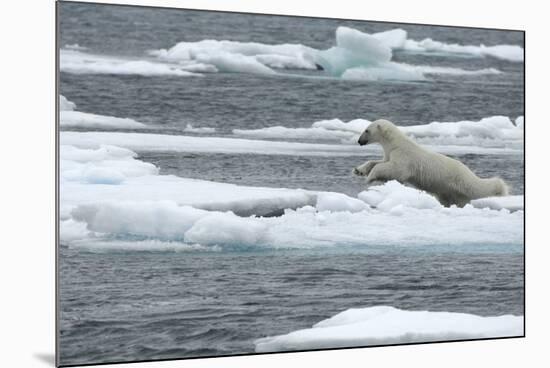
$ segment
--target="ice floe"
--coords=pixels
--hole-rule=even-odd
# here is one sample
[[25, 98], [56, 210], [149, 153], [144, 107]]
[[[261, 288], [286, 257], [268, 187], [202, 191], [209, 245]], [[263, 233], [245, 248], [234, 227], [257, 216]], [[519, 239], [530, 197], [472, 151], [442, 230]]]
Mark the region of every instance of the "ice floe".
[[60, 111], [72, 111], [76, 109], [76, 105], [74, 102], [70, 101], [65, 97], [63, 95], [59, 95], [59, 107]]
[[146, 125], [129, 118], [121, 118], [115, 117], [82, 112], [78, 111], [61, 111], [60, 116], [60, 126], [65, 127], [76, 127], [110, 129], [114, 128], [121, 129], [139, 129], [146, 128]]
[[76, 104], [60, 94], [59, 98], [60, 120], [59, 122], [60, 126], [65, 127], [91, 128], [110, 129], [139, 129], [146, 128], [146, 125], [129, 118], [121, 118], [76, 111]]
[[523, 316], [506, 315], [485, 317], [471, 314], [448, 312], [418, 311], [409, 311], [387, 306], [371, 307], [347, 310], [316, 324], [311, 328], [294, 331], [285, 335], [273, 336], [258, 339], [254, 342], [256, 352], [268, 352], [362, 346], [457, 340], [519, 336], [524, 334], [523, 325], [524, 321]]
[[[446, 146], [449, 151], [449, 146], [469, 146], [473, 149], [490, 148], [507, 148], [517, 150], [522, 150], [524, 133], [523, 124], [523, 117], [518, 117], [515, 122], [504, 116], [491, 116], [478, 121], [434, 122], [422, 125], [400, 126], [400, 129], [420, 143], [433, 146]], [[315, 122], [308, 128], [290, 128], [278, 126], [249, 130], [234, 129], [233, 133], [238, 136], [260, 139], [291, 139], [314, 140], [326, 140], [339, 141], [343, 143], [356, 144], [359, 135], [370, 125], [370, 121], [363, 119], [357, 119], [346, 122], [336, 119]]]
[[200, 75], [190, 71], [186, 71], [183, 67], [149, 60], [132, 60], [110, 56], [96, 55], [79, 51], [62, 49], [60, 53], [60, 71], [75, 74], [101, 74], [124, 75], [155, 76], [175, 76], [180, 77], [195, 76]]
[[439, 55], [468, 55], [478, 57], [484, 57], [488, 56], [512, 62], [524, 62], [524, 50], [521, 46], [515, 45], [501, 45], [487, 46], [483, 44], [477, 45], [471, 45], [449, 44], [437, 41], [436, 41], [429, 38], [419, 41], [408, 39], [396, 48], [412, 52], [419, 52], [427, 54], [433, 53]]
[[506, 210], [513, 211], [524, 210], [524, 196], [520, 195], [515, 196], [495, 197], [482, 198], [471, 201], [472, 205], [477, 208], [487, 208], [495, 210], [508, 209]]
[[191, 65], [195, 63], [212, 65], [220, 71], [237, 72], [245, 72], [265, 74], [273, 74], [272, 68], [295, 69], [317, 69], [313, 57], [316, 50], [307, 46], [296, 44], [271, 45], [251, 42], [240, 42], [224, 40], [204, 40], [197, 42], [181, 42], [168, 49], [153, 50], [149, 53], [163, 60], [183, 63], [183, 65]]
[[60, 69], [64, 72], [79, 74], [103, 74], [157, 76], [195, 76], [199, 73], [226, 72], [251, 73], [269, 75], [276, 74], [275, 69], [303, 69], [307, 70], [324, 69], [330, 75], [346, 79], [375, 80], [403, 80], [408, 81], [423, 80], [430, 74], [473, 75], [501, 73], [496, 69], [467, 70], [450, 67], [434, 67], [426, 65], [411, 65], [392, 61], [394, 51], [421, 53], [429, 55], [484, 57], [488, 56], [515, 62], [523, 62], [523, 47], [516, 45], [508, 45], [480, 46], [451, 44], [427, 39], [416, 41], [408, 38], [405, 30], [397, 29], [371, 34], [347, 27], [340, 26], [335, 31], [335, 45], [327, 50], [321, 50], [299, 44], [281, 44], [273, 45], [254, 42], [242, 42], [226, 40], [205, 40], [194, 42], [181, 42], [167, 49], [149, 50], [149, 58], [135, 59], [93, 54], [79, 45], [66, 45], [60, 52]]
[[148, 53], [161, 60], [179, 64], [183, 69], [192, 70], [198, 65], [209, 65], [212, 71], [241, 72], [263, 74], [275, 74], [274, 69], [323, 69], [330, 75], [347, 79], [374, 80], [403, 80], [407, 81], [424, 80], [426, 74], [478, 75], [483, 74], [497, 74], [501, 72], [493, 68], [478, 70], [466, 70], [448, 67], [415, 66], [392, 61], [393, 50], [405, 50], [409, 52], [421, 52], [429, 54], [436, 52], [447, 55], [466, 54], [477, 56], [489, 55], [512, 61], [522, 61], [523, 50], [520, 46], [502, 45], [487, 47], [482, 44], [478, 47], [447, 44], [430, 40], [416, 41], [407, 39], [407, 32], [400, 29], [371, 34], [347, 27], [339, 26], [335, 32], [335, 46], [325, 50], [320, 50], [300, 44], [286, 44], [272, 45], [253, 42], [242, 42], [226, 40], [204, 40], [196, 42], [181, 42], [168, 49], [152, 50]]
[[[103, 144], [123, 147], [140, 152], [184, 152], [207, 153], [249, 154], [312, 156], [363, 156], [369, 153], [381, 152], [381, 148], [375, 145], [361, 147], [355, 144], [356, 139], [351, 139], [345, 144], [327, 144], [261, 140], [224, 137], [206, 137], [140, 133], [104, 132], [78, 132], [66, 131], [61, 134], [61, 143], [87, 148], [96, 148]], [[419, 141], [435, 151], [446, 154], [465, 154], [469, 153], [488, 154], [522, 154], [522, 146], [520, 142], [509, 147], [504, 142], [465, 137], [450, 137], [446, 139], [428, 139]], [[486, 143], [486, 147], [481, 144], [477, 146], [464, 143], [477, 141]], [[293, 130], [288, 130], [290, 135]]]
[[[443, 207], [427, 193], [392, 182], [369, 188], [353, 198], [340, 193], [311, 191], [295, 189], [250, 187], [183, 178], [171, 175], [160, 175], [154, 165], [137, 160], [134, 152], [127, 149], [103, 145], [96, 148], [75, 147], [63, 144], [60, 151], [61, 157], [60, 176], [61, 242], [77, 248], [108, 250], [115, 246], [106, 245], [109, 241], [120, 242], [127, 249], [132, 249], [131, 241], [142, 242], [135, 249], [155, 251], [157, 242], [176, 242], [220, 249], [249, 248], [291, 248], [340, 247], [421, 246], [508, 245], [521, 247], [523, 239], [523, 210], [479, 208], [469, 205], [463, 208]], [[163, 243], [162, 249], [175, 250], [172, 243], [168, 246]]]
[[217, 132], [215, 128], [207, 127], [194, 127], [190, 124], [187, 124], [184, 130], [184, 132], [202, 134], [209, 134]]

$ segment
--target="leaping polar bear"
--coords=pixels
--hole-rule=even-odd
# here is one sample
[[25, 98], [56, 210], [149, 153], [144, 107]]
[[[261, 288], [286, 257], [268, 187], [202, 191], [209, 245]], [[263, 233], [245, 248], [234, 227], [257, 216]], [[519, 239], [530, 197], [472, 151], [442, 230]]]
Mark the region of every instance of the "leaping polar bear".
[[443, 205], [448, 206], [454, 204], [461, 207], [474, 199], [493, 196], [503, 196], [508, 194], [508, 189], [504, 181], [498, 177], [490, 178], [480, 178], [461, 162], [441, 154], [425, 149], [408, 137], [390, 121], [381, 119], [371, 123], [359, 138], [358, 142], [361, 146], [378, 142], [384, 149], [384, 160], [369, 161], [353, 169], [354, 174], [367, 177], [367, 182], [396, 180], [404, 184], [407, 183], [436, 196]]

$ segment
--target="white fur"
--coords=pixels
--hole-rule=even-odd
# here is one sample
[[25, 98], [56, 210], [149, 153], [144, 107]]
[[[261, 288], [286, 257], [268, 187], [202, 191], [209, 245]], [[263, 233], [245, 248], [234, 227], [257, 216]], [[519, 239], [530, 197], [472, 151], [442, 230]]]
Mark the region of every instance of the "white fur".
[[416, 143], [399, 130], [394, 124], [386, 120], [376, 120], [362, 134], [358, 140], [361, 145], [376, 143], [382, 145], [384, 152], [384, 160], [376, 161], [369, 161], [353, 169], [354, 174], [368, 177], [366, 182], [396, 180], [402, 183], [407, 183], [436, 196], [442, 204], [448, 206], [453, 204], [463, 206], [474, 199], [492, 196], [506, 196], [508, 191], [505, 182], [499, 178], [480, 178], [476, 175], [466, 166], [459, 161], [438, 153], [429, 151]]

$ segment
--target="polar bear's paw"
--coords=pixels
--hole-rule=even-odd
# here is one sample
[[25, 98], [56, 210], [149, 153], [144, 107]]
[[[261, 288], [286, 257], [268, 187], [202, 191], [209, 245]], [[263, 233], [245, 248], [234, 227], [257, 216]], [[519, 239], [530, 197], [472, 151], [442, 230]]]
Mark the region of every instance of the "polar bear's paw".
[[357, 167], [355, 167], [352, 171], [352, 173], [359, 176], [368, 176], [368, 175], [371, 171], [379, 162], [373, 161], [369, 161]]

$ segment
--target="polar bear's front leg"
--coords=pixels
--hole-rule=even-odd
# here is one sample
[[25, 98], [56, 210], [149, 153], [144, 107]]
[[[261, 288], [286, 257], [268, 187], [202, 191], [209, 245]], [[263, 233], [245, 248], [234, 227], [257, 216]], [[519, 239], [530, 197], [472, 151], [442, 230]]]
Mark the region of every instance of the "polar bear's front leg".
[[401, 174], [398, 170], [397, 165], [390, 161], [386, 161], [388, 162], [383, 162], [375, 166], [370, 172], [367, 177], [367, 183], [369, 184], [375, 181], [381, 181], [385, 182], [386, 181], [395, 180], [402, 181]]
[[353, 174], [361, 176], [368, 176], [369, 174], [376, 165], [381, 163], [384, 161], [368, 161], [362, 165], [358, 166], [353, 169]]

